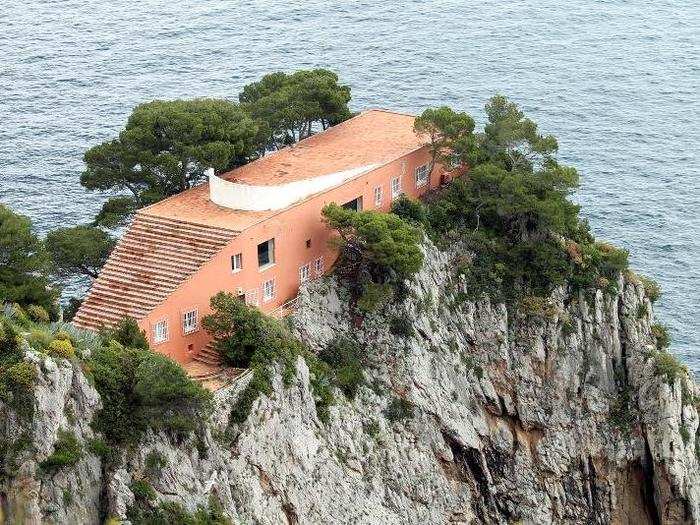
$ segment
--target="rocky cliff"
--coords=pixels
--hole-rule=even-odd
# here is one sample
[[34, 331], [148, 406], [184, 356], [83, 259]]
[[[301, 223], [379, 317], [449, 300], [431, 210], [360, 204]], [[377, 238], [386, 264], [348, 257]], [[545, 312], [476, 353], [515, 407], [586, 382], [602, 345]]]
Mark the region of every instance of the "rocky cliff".
[[408, 288], [405, 300], [385, 306], [362, 320], [349, 312], [346, 294], [332, 278], [316, 281], [302, 291], [299, 309], [292, 320], [293, 331], [311, 348], [317, 351], [338, 335], [353, 335], [367, 352], [366, 383], [351, 402], [338, 392], [327, 423], [318, 420], [306, 362], [300, 358], [290, 385], [275, 375], [273, 395], [260, 397], [245, 423], [231, 430], [227, 416], [245, 380], [217, 393], [215, 414], [195, 440], [150, 433], [136, 449], [123, 450], [108, 463], [88, 452], [74, 465], [47, 475], [37, 465], [53, 451], [61, 429], [70, 429], [83, 444], [94, 438], [89, 424], [101, 401], [78, 365], [54, 360], [26, 349], [41, 371], [31, 425], [22, 424], [8, 407], [2, 407], [2, 430], [6, 462], [0, 488], [4, 515], [12, 523], [97, 523], [107, 515], [123, 519], [134, 502], [133, 481], [147, 479], [158, 501], [177, 501], [191, 511], [216, 502], [234, 523], [292, 524], [297, 523], [700, 523], [700, 493], [698, 389], [685, 375], [665, 368], [650, 331], [652, 308], [634, 277], [620, 277], [618, 294], [586, 296], [560, 289], [547, 301], [534, 301], [513, 309], [484, 300], [475, 303], [464, 300], [461, 281], [453, 276], [451, 255], [428, 247], [425, 266]]

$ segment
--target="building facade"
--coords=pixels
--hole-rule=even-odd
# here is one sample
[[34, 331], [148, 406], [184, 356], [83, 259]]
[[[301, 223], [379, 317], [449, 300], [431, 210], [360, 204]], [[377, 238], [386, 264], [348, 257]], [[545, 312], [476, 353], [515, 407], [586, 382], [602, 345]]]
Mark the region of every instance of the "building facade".
[[321, 209], [332, 202], [361, 210], [389, 211], [393, 200], [402, 194], [417, 198], [445, 181], [451, 175], [438, 166], [429, 173], [430, 154], [422, 139], [413, 132], [414, 116], [372, 109], [312, 137], [218, 177], [210, 173], [209, 182], [140, 210], [97, 278], [73, 321], [78, 326], [91, 329], [112, 325], [124, 316], [134, 317], [147, 334], [152, 348], [184, 364], [197, 356], [210, 340], [201, 325], [201, 318], [210, 312], [209, 299], [219, 291], [227, 291], [268, 313], [276, 313], [297, 295], [300, 284], [328, 272], [338, 255], [328, 244], [334, 233], [323, 223]]

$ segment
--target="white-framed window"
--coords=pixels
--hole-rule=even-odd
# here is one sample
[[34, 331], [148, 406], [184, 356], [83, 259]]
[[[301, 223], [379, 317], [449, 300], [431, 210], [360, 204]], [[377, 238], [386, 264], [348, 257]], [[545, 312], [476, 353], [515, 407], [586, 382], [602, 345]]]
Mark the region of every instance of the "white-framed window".
[[310, 264], [308, 263], [299, 267], [299, 277], [300, 283], [304, 283], [310, 279]]
[[167, 341], [169, 336], [167, 319], [162, 319], [154, 324], [153, 329], [153, 337], [154, 343], [161, 343]]
[[183, 330], [184, 334], [188, 334], [193, 332], [197, 330], [198, 326], [198, 315], [197, 308], [189, 311], [184, 312], [182, 318], [183, 326]]
[[242, 253], [238, 253], [232, 256], [231, 257], [231, 267], [233, 274], [242, 270]]
[[392, 199], [395, 199], [399, 197], [401, 193], [401, 186], [400, 177], [396, 177], [391, 179], [391, 195]]
[[259, 269], [264, 269], [274, 264], [275, 260], [275, 254], [274, 249], [275, 247], [274, 238], [259, 244], [257, 248]]
[[275, 279], [271, 279], [264, 282], [262, 287], [263, 293], [263, 303], [267, 303], [274, 299], [276, 291], [275, 290]]
[[428, 183], [428, 164], [423, 164], [425, 165], [420, 166], [415, 169], [416, 187], [418, 188], [423, 186]]
[[251, 290], [247, 290], [244, 295], [245, 295], [245, 301], [247, 305], [253, 306], [257, 306], [259, 305], [258, 296], [258, 291], [257, 289], [253, 289]]
[[383, 194], [382, 187], [378, 186], [374, 188], [374, 203], [376, 208], [381, 207], [382, 203], [382, 198]]
[[314, 270], [316, 274], [316, 276], [321, 276], [324, 272], [324, 260], [323, 256], [321, 256], [314, 260]]

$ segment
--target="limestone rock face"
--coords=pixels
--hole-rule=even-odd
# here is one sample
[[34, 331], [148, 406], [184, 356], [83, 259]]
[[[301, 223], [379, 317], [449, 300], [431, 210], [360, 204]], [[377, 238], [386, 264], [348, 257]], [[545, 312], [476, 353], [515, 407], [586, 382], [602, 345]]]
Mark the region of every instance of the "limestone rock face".
[[[107, 466], [89, 454], [74, 467], [48, 478], [39, 475], [29, 454], [16, 475], [2, 481], [4, 511], [24, 516], [28, 523], [98, 523], [101, 516], [125, 517], [134, 497], [130, 488], [134, 480], [148, 478], [160, 501], [176, 501], [193, 511], [216, 500], [235, 523], [291, 524], [300, 523], [434, 524], [503, 523], [700, 523], [700, 491], [698, 389], [690, 380], [659, 375], [650, 328], [652, 312], [641, 285], [621, 277], [618, 294], [586, 297], [558, 289], [546, 304], [518, 309], [487, 301], [462, 301], [463, 282], [453, 276], [451, 255], [428, 247], [424, 269], [410, 285], [404, 301], [387, 305], [362, 320], [351, 314], [344, 291], [330, 278], [315, 281], [301, 291], [300, 306], [292, 321], [294, 332], [313, 350], [319, 350], [335, 337], [352, 334], [367, 352], [366, 383], [351, 402], [338, 391], [327, 424], [318, 420], [306, 362], [297, 360], [295, 379], [287, 385], [275, 374], [273, 395], [258, 399], [244, 424], [228, 430], [228, 414], [245, 381], [218, 392], [215, 414], [194, 438], [181, 440], [162, 434], [148, 434], [138, 449], [122, 452], [120, 459]], [[34, 356], [42, 371], [31, 437], [38, 462], [50, 453], [59, 428], [71, 428], [82, 441], [93, 437], [88, 424], [101, 402], [78, 368]], [[387, 417], [387, 409], [399, 399], [407, 401], [404, 417]], [[8, 413], [1, 426], [5, 438], [20, 427]], [[156, 470], [149, 466], [149, 457], [156, 453], [165, 460]], [[69, 487], [73, 501], [64, 506], [63, 493]], [[66, 417], [66, 406], [71, 406], [76, 418]]]

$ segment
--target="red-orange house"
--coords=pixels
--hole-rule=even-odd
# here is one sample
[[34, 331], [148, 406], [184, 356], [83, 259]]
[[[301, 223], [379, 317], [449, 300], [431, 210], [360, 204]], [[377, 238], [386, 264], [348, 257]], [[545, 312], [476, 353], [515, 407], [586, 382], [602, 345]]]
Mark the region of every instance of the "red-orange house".
[[209, 312], [209, 299], [221, 289], [243, 297], [246, 302], [274, 315], [297, 295], [300, 283], [326, 273], [337, 257], [328, 242], [333, 234], [322, 221], [321, 208], [332, 201], [359, 209], [389, 211], [392, 201], [402, 193], [416, 197], [441, 184], [447, 175], [439, 166], [429, 173], [430, 152], [413, 130], [414, 116], [372, 109], [296, 144], [217, 177], [210, 171], [209, 182], [140, 210], [94, 282], [73, 321], [76, 326], [89, 329], [112, 325], [125, 316], [134, 317], [147, 335], [152, 348], [186, 364], [205, 348], [210, 339], [201, 326], [201, 318]]

